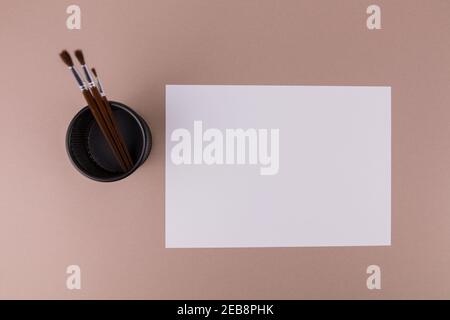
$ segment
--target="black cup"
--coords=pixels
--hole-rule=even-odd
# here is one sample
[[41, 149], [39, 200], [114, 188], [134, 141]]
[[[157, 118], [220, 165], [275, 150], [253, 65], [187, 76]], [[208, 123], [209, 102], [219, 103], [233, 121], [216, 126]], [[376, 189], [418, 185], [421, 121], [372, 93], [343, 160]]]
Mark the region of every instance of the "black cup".
[[120, 180], [125, 178], [131, 174], [139, 167], [143, 164], [148, 157], [152, 146], [152, 139], [151, 132], [145, 120], [130, 108], [121, 103], [110, 101], [113, 114], [133, 161], [133, 167], [126, 172], [122, 171], [120, 166], [108, 144], [88, 107], [83, 108], [72, 120], [68, 128], [66, 136], [66, 147], [70, 160], [80, 173], [91, 179], [102, 182], [111, 182]]

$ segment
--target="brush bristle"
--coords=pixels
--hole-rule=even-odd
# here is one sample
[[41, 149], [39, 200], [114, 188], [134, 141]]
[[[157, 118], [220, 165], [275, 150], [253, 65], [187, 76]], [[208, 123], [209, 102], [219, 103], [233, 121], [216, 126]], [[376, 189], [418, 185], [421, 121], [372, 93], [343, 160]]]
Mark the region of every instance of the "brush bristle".
[[92, 68], [91, 70], [95, 77], [99, 77], [97, 75], [97, 73], [95, 68]]
[[77, 59], [81, 65], [85, 65], [85, 61], [84, 56], [82, 50], [76, 50], [75, 53], [75, 55]]
[[60, 56], [64, 63], [69, 67], [73, 67], [74, 64], [72, 59], [68, 51], [67, 50], [63, 50], [60, 54]]

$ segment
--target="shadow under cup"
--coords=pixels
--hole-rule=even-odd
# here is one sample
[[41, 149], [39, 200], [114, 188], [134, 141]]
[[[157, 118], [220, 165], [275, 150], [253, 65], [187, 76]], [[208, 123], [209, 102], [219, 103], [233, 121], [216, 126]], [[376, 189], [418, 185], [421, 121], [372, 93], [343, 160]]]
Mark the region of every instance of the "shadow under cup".
[[151, 132], [145, 120], [129, 107], [117, 102], [110, 101], [113, 114], [133, 161], [133, 166], [128, 172], [123, 172], [94, 118], [88, 107], [83, 108], [73, 119], [68, 128], [66, 138], [66, 148], [70, 159], [79, 172], [91, 179], [103, 182], [111, 182], [123, 179], [131, 174], [139, 167], [143, 164], [148, 157], [152, 146], [152, 139]]

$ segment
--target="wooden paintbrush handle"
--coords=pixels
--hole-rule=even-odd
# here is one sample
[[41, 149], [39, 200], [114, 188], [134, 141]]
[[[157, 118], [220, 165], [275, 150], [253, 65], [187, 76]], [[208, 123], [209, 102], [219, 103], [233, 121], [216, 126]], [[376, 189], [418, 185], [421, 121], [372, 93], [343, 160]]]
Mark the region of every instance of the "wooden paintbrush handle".
[[122, 157], [120, 152], [113, 139], [111, 133], [110, 133], [105, 121], [102, 116], [96, 102], [89, 91], [90, 90], [82, 90], [82, 93], [94, 118], [101, 130], [112, 151], [122, 170], [125, 172], [128, 170], [125, 161]]
[[101, 96], [97, 88], [92, 86], [91, 91], [93, 96], [98, 106], [103, 118], [104, 118], [108, 128], [111, 133], [114, 142], [118, 148], [122, 158], [125, 160], [125, 164], [128, 170], [132, 168], [132, 164], [130, 160], [126, 157], [125, 147], [121, 143], [119, 136], [118, 129], [114, 125], [113, 121], [110, 118], [107, 109]]
[[123, 146], [125, 153], [126, 156], [129, 160], [131, 164], [134, 164], [124, 139], [123, 136], [120, 131], [116, 120], [113, 114], [111, 105], [106, 97], [107, 96], [102, 96], [103, 101], [108, 112], [108, 114], [115, 127], [117, 128], [118, 136], [120, 141]]

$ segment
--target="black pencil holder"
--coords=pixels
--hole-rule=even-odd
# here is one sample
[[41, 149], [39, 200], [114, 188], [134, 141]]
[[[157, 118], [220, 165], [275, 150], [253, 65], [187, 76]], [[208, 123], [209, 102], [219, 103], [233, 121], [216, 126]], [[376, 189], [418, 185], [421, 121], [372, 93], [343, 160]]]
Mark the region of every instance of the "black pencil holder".
[[130, 108], [121, 103], [110, 101], [114, 117], [133, 161], [133, 167], [126, 172], [123, 172], [94, 118], [88, 107], [83, 108], [72, 120], [68, 128], [66, 138], [66, 147], [70, 160], [78, 171], [87, 177], [94, 180], [102, 182], [111, 182], [123, 179], [131, 174], [145, 162], [149, 155], [152, 145], [152, 139], [151, 132], [145, 120]]

